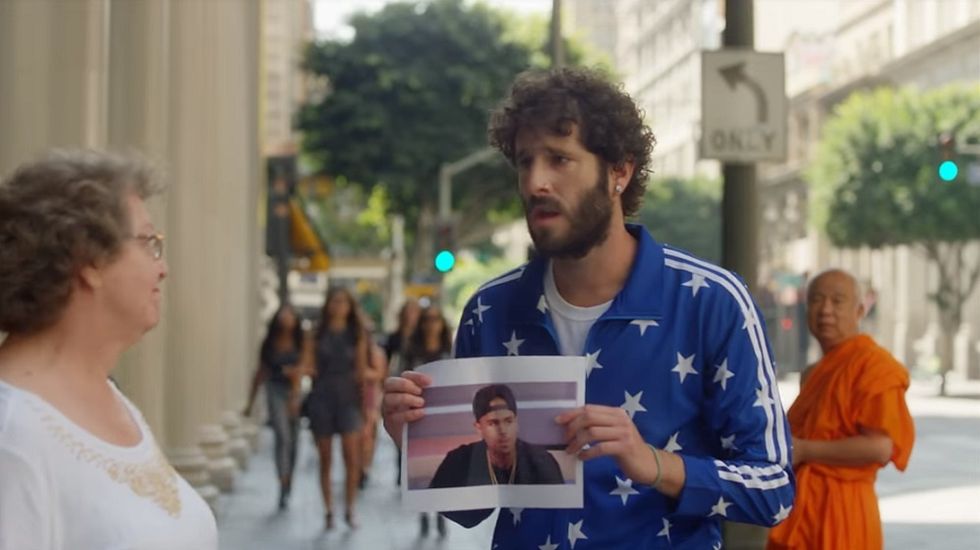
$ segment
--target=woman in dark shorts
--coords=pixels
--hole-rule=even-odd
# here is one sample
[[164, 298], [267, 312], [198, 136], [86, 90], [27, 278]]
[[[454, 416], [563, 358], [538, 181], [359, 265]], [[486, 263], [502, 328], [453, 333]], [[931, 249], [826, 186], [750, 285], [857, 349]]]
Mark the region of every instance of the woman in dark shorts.
[[351, 528], [356, 527], [354, 508], [361, 468], [361, 435], [362, 423], [360, 382], [366, 369], [368, 355], [368, 339], [356, 301], [347, 289], [333, 288], [328, 292], [322, 311], [320, 324], [314, 342], [315, 375], [311, 391], [306, 400], [305, 411], [315, 438], [320, 460], [320, 480], [326, 514], [326, 529], [334, 528], [333, 501], [330, 484], [331, 452], [333, 436], [340, 433], [346, 474], [345, 493], [345, 520]]

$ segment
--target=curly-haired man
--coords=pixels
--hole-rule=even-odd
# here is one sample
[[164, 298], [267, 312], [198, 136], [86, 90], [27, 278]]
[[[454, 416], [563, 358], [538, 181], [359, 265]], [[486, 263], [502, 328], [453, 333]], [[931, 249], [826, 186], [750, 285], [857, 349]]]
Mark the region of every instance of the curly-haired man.
[[[788, 428], [777, 390], [773, 362], [760, 316], [742, 281], [730, 272], [654, 241], [643, 227], [625, 223], [641, 203], [654, 139], [632, 99], [597, 73], [579, 68], [520, 74], [507, 98], [490, 119], [489, 140], [515, 165], [528, 227], [538, 254], [534, 260], [483, 285], [464, 310], [456, 342], [457, 357], [505, 355], [586, 355], [589, 359], [586, 380], [586, 406], [560, 414], [556, 421], [566, 429], [567, 451], [584, 461], [584, 507], [580, 509], [501, 510], [494, 534], [494, 548], [718, 548], [721, 544], [720, 521], [725, 519], [771, 526], [787, 517], [794, 495]], [[385, 422], [390, 435], [424, 414], [421, 389], [431, 381], [417, 372], [386, 381]], [[477, 524], [491, 513], [487, 510], [445, 514], [465, 527]]]

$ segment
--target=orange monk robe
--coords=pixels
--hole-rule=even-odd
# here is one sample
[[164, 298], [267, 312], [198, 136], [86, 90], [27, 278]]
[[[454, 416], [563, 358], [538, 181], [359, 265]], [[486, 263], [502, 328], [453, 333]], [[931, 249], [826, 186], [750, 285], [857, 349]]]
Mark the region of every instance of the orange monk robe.
[[[859, 427], [884, 432], [893, 442], [891, 460], [900, 471], [906, 468], [914, 442], [914, 424], [903, 397], [910, 383], [906, 369], [868, 336], [862, 334], [849, 339], [830, 350], [813, 368], [787, 415], [792, 434], [795, 438], [815, 440], [834, 440], [861, 435]], [[795, 469], [797, 482], [795, 502], [789, 517], [770, 531], [768, 550], [798, 549], [815, 550], [877, 550], [883, 547], [882, 531], [874, 485], [879, 464], [875, 463], [857, 467], [833, 466], [805, 462]]]

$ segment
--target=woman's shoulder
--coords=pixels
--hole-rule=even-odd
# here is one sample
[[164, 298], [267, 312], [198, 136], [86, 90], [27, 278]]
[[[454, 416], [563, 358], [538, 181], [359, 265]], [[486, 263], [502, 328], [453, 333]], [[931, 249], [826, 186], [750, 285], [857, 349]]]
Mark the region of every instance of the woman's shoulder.
[[36, 403], [32, 403], [33, 398], [27, 391], [0, 380], [0, 448], [26, 456], [34, 456], [44, 444], [45, 434], [43, 419], [43, 411], [39, 409]]

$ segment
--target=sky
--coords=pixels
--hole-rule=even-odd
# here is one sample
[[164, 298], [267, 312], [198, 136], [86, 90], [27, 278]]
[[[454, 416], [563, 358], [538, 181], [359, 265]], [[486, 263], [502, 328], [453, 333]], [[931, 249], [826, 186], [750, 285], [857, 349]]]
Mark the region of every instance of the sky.
[[[320, 38], [331, 38], [350, 37], [351, 29], [345, 23], [347, 17], [359, 11], [375, 12], [392, 0], [314, 0], [314, 26]], [[550, 13], [552, 0], [491, 0], [494, 7], [525, 13]]]

